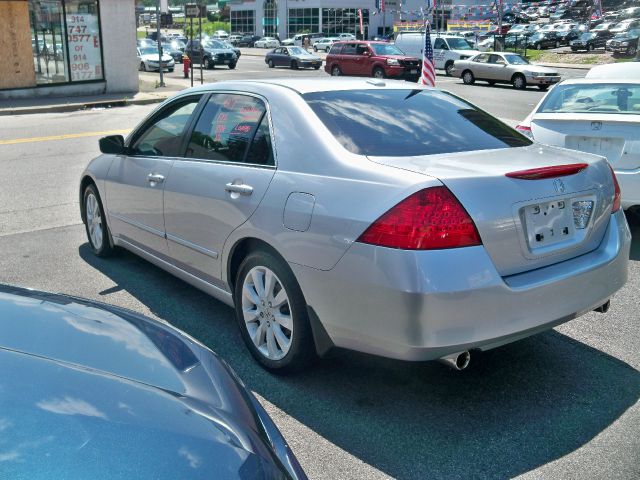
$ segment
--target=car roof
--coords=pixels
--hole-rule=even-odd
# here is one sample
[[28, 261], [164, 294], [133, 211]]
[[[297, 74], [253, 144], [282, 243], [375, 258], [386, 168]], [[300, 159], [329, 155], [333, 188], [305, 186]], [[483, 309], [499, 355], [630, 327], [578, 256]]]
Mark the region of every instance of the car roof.
[[237, 80], [217, 82], [213, 84], [207, 84], [184, 90], [180, 94], [199, 92], [208, 92], [228, 89], [239, 90], [245, 89], [250, 90], [259, 90], [267, 85], [290, 90], [300, 94], [316, 92], [371, 89], [369, 90], [392, 89], [396, 90], [401, 89], [411, 90], [420, 89], [431, 89], [422, 85], [396, 80], [377, 80], [362, 78], [334, 78], [330, 77], [308, 78], [281, 78], [250, 80]]
[[610, 80], [614, 79], [627, 80], [635, 80], [640, 82], [640, 63], [636, 62], [631, 62], [627, 63], [610, 64], [595, 66], [587, 73], [585, 78], [591, 80], [597, 79]]

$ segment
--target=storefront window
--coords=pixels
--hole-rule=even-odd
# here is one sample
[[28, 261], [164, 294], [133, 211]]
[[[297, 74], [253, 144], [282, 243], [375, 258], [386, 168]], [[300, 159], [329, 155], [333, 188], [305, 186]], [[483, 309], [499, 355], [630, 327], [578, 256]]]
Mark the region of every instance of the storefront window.
[[301, 8], [299, 9], [289, 9], [288, 18], [289, 25], [288, 26], [289, 35], [292, 36], [299, 33], [315, 33], [319, 31], [319, 8]]
[[255, 30], [254, 10], [240, 10], [238, 11], [231, 11], [230, 22], [231, 20], [231, 29], [232, 33], [238, 33], [253, 34]]
[[103, 79], [102, 57], [101, 53], [98, 0], [29, 0], [29, 12], [36, 83], [40, 85]]
[[31, 38], [37, 84], [62, 83], [69, 81], [68, 67], [66, 58], [65, 39], [64, 16], [62, 1], [41, 0], [37, 1], [31, 0], [29, 4], [29, 10], [31, 30]]
[[264, 35], [273, 37], [277, 36], [278, 32], [278, 5], [276, 0], [265, 0], [263, 4], [264, 12], [263, 23], [263, 27]]
[[65, 6], [66, 10], [67, 36], [71, 77], [71, 81], [103, 80], [99, 23], [99, 13], [97, 0], [65, 0]]
[[322, 8], [322, 16], [323, 30], [326, 35], [330, 36], [342, 33], [351, 33], [355, 35], [359, 38], [368, 38], [369, 13], [369, 9], [362, 9], [364, 36], [360, 31], [360, 21], [357, 8]]

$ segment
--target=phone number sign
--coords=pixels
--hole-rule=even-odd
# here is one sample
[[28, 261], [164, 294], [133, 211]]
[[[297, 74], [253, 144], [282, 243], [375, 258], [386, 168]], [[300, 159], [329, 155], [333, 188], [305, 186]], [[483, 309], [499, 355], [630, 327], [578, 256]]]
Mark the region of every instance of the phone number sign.
[[86, 14], [79, 14], [75, 15], [67, 15], [67, 37], [70, 60], [70, 75], [72, 81], [100, 80], [103, 79], [103, 74], [101, 58], [101, 51], [98, 19], [96, 15]]

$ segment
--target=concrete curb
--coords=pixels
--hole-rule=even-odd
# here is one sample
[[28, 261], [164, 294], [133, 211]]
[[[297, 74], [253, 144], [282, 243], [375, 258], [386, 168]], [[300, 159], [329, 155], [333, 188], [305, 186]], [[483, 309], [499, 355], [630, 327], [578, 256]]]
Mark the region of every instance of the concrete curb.
[[169, 95], [165, 97], [152, 97], [137, 99], [126, 98], [102, 101], [93, 101], [77, 103], [69, 103], [48, 105], [44, 106], [14, 107], [0, 108], [0, 116], [49, 113], [59, 113], [91, 109], [96, 108], [105, 108], [120, 107], [132, 105], [145, 105], [163, 102]]
[[575, 69], [582, 70], [588, 70], [597, 65], [593, 64], [578, 64], [556, 63], [532, 63], [536, 65], [552, 68]]

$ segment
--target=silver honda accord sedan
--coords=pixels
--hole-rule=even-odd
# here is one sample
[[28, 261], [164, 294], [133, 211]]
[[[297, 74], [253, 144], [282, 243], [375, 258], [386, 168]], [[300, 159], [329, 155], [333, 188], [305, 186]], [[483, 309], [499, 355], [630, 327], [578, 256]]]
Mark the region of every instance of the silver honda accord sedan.
[[163, 103], [126, 138], [115, 136], [100, 139], [101, 155], [89, 164], [80, 181], [81, 214], [93, 253], [105, 257], [116, 247], [126, 248], [235, 308], [242, 337], [254, 357], [267, 369], [283, 372], [300, 369], [335, 346], [414, 362], [439, 358], [457, 369], [468, 365], [470, 351], [490, 349], [551, 328], [595, 309], [606, 311], [611, 296], [626, 282], [631, 235], [620, 205], [620, 193], [615, 176], [603, 157], [537, 144], [468, 102], [449, 93], [404, 82], [351, 79], [290, 79], [220, 82], [186, 90]]

